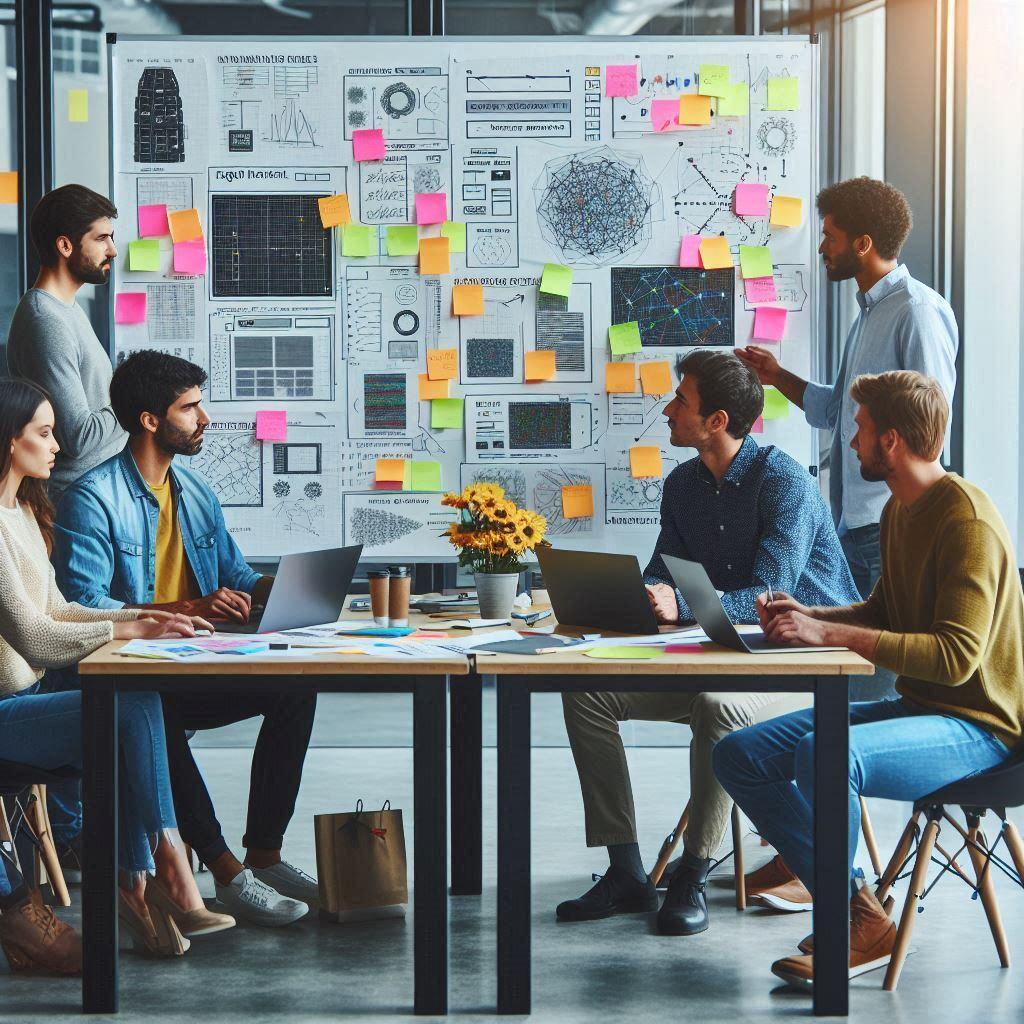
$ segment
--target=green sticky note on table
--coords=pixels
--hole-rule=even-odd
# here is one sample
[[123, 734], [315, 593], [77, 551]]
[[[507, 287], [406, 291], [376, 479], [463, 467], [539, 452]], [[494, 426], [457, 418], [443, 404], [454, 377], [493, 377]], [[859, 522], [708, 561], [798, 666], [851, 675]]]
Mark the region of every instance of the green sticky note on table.
[[731, 83], [725, 92], [718, 97], [717, 106], [717, 116], [746, 116], [749, 111], [749, 88], [747, 82]]
[[730, 87], [730, 74], [728, 65], [708, 64], [700, 64], [698, 84], [700, 95], [720, 97], [726, 95]]
[[444, 221], [441, 227], [441, 236], [449, 239], [449, 253], [466, 253], [466, 227], [465, 223], [449, 221]]
[[158, 272], [160, 268], [160, 252], [158, 239], [140, 239], [129, 242], [129, 271], [136, 272], [140, 271], [151, 272]]
[[766, 246], [752, 246], [740, 245], [740, 254], [741, 274], [743, 278], [765, 278], [773, 276], [773, 267], [770, 249]]
[[633, 353], [642, 351], [642, 343], [637, 320], [621, 324], [613, 324], [609, 326], [609, 342], [612, 353], [618, 355]]
[[464, 398], [440, 398], [431, 400], [431, 428], [461, 428], [463, 424], [463, 416]]
[[767, 82], [767, 109], [771, 111], [799, 110], [799, 79], [794, 76], [783, 77], [769, 78]]
[[419, 244], [418, 229], [416, 225], [393, 225], [387, 227], [387, 255], [392, 257], [397, 256], [414, 256], [418, 255]]
[[764, 387], [764, 401], [763, 420], [770, 420], [788, 418], [790, 410], [790, 403], [786, 397], [774, 387]]
[[406, 475], [403, 481], [403, 489], [415, 491], [442, 491], [441, 472], [441, 464], [436, 461], [418, 461], [410, 460], [406, 465]]
[[664, 657], [664, 650], [655, 646], [609, 646], [593, 648], [582, 652], [584, 656], [601, 659], [624, 660], [649, 660]]
[[540, 288], [541, 293], [557, 295], [568, 298], [572, 285], [573, 273], [570, 267], [548, 263], [544, 267]]
[[376, 237], [376, 227], [354, 224], [347, 224], [342, 229], [342, 255], [348, 257], [368, 257], [375, 254], [373, 250]]

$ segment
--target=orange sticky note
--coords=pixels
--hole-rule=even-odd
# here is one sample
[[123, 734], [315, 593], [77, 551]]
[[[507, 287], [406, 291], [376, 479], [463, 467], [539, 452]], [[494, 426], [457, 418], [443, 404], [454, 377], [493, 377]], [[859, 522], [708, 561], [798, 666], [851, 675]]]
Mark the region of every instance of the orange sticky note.
[[419, 246], [419, 272], [424, 275], [431, 274], [446, 274], [450, 272], [449, 238], [444, 237], [421, 238]]
[[554, 350], [546, 350], [538, 351], [534, 350], [525, 354], [524, 376], [526, 381], [541, 381], [553, 379], [556, 370], [556, 354]]
[[375, 477], [376, 482], [396, 482], [400, 484], [404, 481], [405, 466], [406, 460], [399, 458], [378, 458], [376, 462]]
[[686, 94], [679, 97], [679, 124], [684, 125], [709, 125], [711, 121], [711, 101], [709, 97], [697, 94]]
[[0, 173], [0, 204], [18, 204], [18, 171], [6, 171]]
[[635, 389], [636, 363], [631, 362], [607, 362], [606, 371], [605, 389], [607, 393], [634, 393]]
[[419, 385], [419, 401], [431, 401], [436, 399], [449, 397], [449, 383], [448, 379], [444, 379], [433, 381], [426, 373], [418, 375]]
[[660, 478], [662, 474], [662, 461], [660, 449], [656, 446], [632, 446], [630, 450], [630, 471], [633, 478], [655, 477]]
[[351, 218], [349, 200], [347, 194], [338, 194], [332, 196], [318, 197], [318, 206], [322, 225], [325, 229], [350, 224]]
[[185, 211], [168, 211], [168, 224], [173, 243], [200, 239], [204, 236], [197, 209], [193, 208]]
[[484, 285], [468, 284], [455, 284], [452, 289], [452, 299], [453, 315], [458, 316], [482, 316], [484, 312]]
[[674, 390], [670, 364], [667, 360], [661, 361], [641, 362], [639, 367], [642, 393], [646, 395], [664, 395]]
[[458, 370], [458, 349], [429, 349], [426, 355], [427, 375], [430, 381], [436, 381], [456, 379]]
[[562, 514], [565, 519], [584, 518], [593, 517], [594, 511], [592, 485], [570, 485], [562, 487]]
[[699, 250], [702, 264], [704, 269], [711, 269], [732, 268], [734, 264], [728, 241], [724, 236], [704, 237], [700, 243]]

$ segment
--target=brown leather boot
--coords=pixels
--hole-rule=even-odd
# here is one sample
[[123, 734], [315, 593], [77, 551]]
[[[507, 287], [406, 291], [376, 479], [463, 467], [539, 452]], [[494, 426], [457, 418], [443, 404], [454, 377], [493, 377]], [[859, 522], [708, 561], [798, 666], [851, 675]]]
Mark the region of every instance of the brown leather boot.
[[803, 884], [788, 867], [780, 855], [776, 855], [772, 860], [757, 870], [745, 875], [745, 885], [748, 902], [776, 910], [791, 912], [810, 911], [813, 907], [813, 901], [809, 892]]
[[13, 972], [37, 970], [68, 975], [82, 974], [82, 945], [80, 935], [69, 925], [59, 919], [51, 908], [43, 903], [40, 890], [34, 889], [28, 899], [0, 914], [0, 942]]

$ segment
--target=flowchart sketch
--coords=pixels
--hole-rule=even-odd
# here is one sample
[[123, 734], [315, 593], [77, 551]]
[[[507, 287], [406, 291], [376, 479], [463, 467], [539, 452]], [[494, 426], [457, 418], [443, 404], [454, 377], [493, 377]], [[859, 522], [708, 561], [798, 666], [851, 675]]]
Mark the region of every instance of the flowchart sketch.
[[346, 340], [345, 359], [371, 354], [389, 359], [421, 360], [426, 347], [433, 347], [437, 341], [442, 311], [440, 281], [422, 277], [414, 268], [360, 267], [349, 265], [346, 269], [344, 293], [345, 333]]
[[178, 81], [174, 71], [168, 67], [145, 68], [139, 78], [135, 99], [134, 128], [134, 158], [137, 163], [158, 164], [182, 163], [185, 159], [185, 126], [182, 102]]

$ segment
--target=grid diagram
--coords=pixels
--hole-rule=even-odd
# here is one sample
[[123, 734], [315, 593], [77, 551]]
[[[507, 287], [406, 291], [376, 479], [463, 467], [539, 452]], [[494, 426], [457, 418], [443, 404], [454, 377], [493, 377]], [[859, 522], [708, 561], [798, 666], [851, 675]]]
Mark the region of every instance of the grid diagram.
[[569, 402], [514, 402], [509, 402], [509, 444], [511, 450], [534, 449], [571, 449], [571, 410]]
[[379, 430], [402, 431], [406, 430], [406, 395], [407, 379], [404, 373], [367, 373], [364, 377], [364, 421], [366, 430]]
[[258, 335], [254, 336], [237, 336], [233, 339], [234, 377], [234, 396], [239, 399], [267, 398], [278, 399], [292, 398], [311, 399], [317, 397], [314, 390], [315, 366], [314, 340], [312, 336], [279, 336]]
[[185, 162], [183, 109], [178, 82], [172, 68], [146, 68], [139, 79], [134, 105], [134, 158], [137, 163], [167, 164]]
[[146, 284], [147, 304], [146, 324], [150, 343], [159, 343], [192, 341], [196, 335], [195, 310], [195, 292], [190, 284]]

